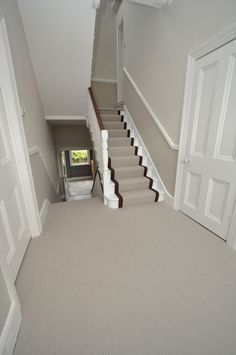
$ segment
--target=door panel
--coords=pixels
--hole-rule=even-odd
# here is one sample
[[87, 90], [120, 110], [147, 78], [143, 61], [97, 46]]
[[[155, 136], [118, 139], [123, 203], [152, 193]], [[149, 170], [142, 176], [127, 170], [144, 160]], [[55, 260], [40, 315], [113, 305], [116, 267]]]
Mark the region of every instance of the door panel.
[[15, 252], [14, 240], [11, 231], [9, 220], [4, 201], [0, 201], [0, 232], [2, 237], [1, 242], [2, 240], [2, 247], [8, 263], [10, 263]]
[[195, 74], [192, 92], [189, 123], [185, 156], [185, 164], [181, 190], [181, 198], [180, 209], [185, 213], [205, 226], [226, 240], [230, 217], [232, 214], [236, 196], [236, 99], [236, 70], [235, 66], [236, 52], [236, 41], [234, 41], [203, 57], [196, 62]]
[[198, 156], [204, 156], [205, 154], [208, 134], [211, 116], [213, 101], [214, 97], [218, 63], [216, 62], [209, 66], [203, 67], [200, 72], [197, 93], [197, 100], [196, 104], [194, 117], [193, 136], [191, 153]]
[[208, 190], [206, 200], [206, 204], [205, 215], [218, 223], [222, 223], [224, 216], [225, 207], [229, 192], [229, 183], [212, 178], [210, 180], [209, 178]]
[[216, 147], [216, 157], [220, 159], [226, 159], [234, 161], [236, 156], [236, 128], [235, 109], [236, 87], [236, 82], [235, 53], [230, 59], [228, 70], [227, 79], [227, 84], [226, 86], [224, 102], [228, 104], [222, 107], [222, 113], [219, 126], [217, 142]]
[[0, 247], [6, 257], [13, 280], [15, 280], [28, 244], [30, 236], [27, 218], [20, 185], [16, 162], [17, 157], [14, 156], [11, 135], [9, 128], [8, 121], [10, 116], [10, 112], [8, 109], [8, 100], [9, 88], [6, 83], [7, 68], [6, 61], [4, 61], [4, 49], [0, 42]]
[[197, 209], [199, 197], [199, 193], [201, 184], [201, 175], [188, 171], [187, 174], [187, 179], [185, 193], [185, 204], [192, 208], [193, 209]]

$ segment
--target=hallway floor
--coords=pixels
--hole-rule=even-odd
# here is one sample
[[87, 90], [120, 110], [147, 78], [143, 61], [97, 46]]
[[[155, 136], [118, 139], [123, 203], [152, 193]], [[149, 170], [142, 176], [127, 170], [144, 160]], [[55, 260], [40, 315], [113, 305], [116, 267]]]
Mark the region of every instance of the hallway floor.
[[88, 200], [59, 203], [50, 206], [43, 234], [40, 238], [34, 239], [30, 244], [17, 280], [16, 286], [22, 307], [23, 320], [14, 354], [19, 355], [191, 355], [236, 355], [236, 252], [228, 247], [223, 241], [184, 215], [173, 210], [164, 203], [113, 210], [106, 208], [98, 197]]
[[66, 185], [66, 191], [67, 199], [68, 201], [73, 200], [87, 198], [91, 197], [91, 192], [93, 184], [93, 180], [91, 179], [87, 180], [67, 180]]

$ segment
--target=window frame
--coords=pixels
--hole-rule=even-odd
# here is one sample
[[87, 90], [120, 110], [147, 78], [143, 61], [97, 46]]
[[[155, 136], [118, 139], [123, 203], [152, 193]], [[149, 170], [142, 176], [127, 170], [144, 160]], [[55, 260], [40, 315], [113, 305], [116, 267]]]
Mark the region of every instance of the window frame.
[[[83, 148], [81, 149], [69, 149], [69, 150], [70, 166], [72, 167], [79, 166], [90, 165], [90, 149]], [[72, 151], [87, 151], [87, 156], [88, 158], [86, 163], [73, 163], [72, 156]]]

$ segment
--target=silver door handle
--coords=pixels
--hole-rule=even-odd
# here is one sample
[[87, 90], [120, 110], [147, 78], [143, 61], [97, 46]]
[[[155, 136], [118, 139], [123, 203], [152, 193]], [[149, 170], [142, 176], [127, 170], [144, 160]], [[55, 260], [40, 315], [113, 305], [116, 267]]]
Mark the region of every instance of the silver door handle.
[[190, 159], [188, 158], [184, 158], [184, 163], [188, 164], [190, 161]]

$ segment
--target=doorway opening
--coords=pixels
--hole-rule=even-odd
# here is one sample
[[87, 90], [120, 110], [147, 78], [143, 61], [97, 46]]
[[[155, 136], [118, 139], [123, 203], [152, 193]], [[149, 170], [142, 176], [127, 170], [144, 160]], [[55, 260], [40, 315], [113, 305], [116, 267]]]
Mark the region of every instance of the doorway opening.
[[235, 71], [234, 67], [236, 42], [235, 37], [235, 24], [193, 52], [189, 55], [187, 71], [186, 86], [177, 170], [174, 206], [225, 240], [231, 246], [235, 246], [235, 213], [236, 209], [235, 204], [236, 189], [235, 178], [236, 171], [235, 166], [235, 122], [234, 118], [236, 107], [233, 100], [235, 89]]
[[62, 175], [62, 199], [65, 201], [77, 200], [82, 199], [91, 198], [91, 193], [93, 182], [94, 170], [93, 153], [92, 149], [80, 148], [75, 148], [71, 149], [62, 149], [60, 152], [60, 164]]

